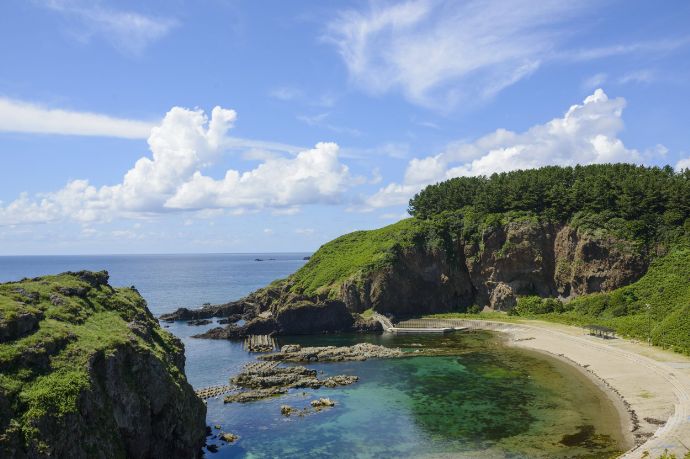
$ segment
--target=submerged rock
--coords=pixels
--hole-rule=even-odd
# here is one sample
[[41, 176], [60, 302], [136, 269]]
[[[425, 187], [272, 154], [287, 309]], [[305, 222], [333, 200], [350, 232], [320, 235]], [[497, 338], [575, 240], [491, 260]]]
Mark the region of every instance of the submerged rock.
[[287, 345], [282, 347], [280, 352], [266, 355], [259, 356], [260, 360], [275, 361], [300, 362], [312, 362], [361, 361], [373, 358], [393, 358], [402, 357], [403, 353], [400, 349], [387, 347], [365, 343], [361, 343], [351, 346], [337, 347], [333, 346], [317, 347], [309, 347], [303, 348], [297, 345]]
[[327, 387], [331, 388], [339, 386], [352, 384], [358, 380], [358, 376], [340, 375], [328, 377], [324, 379], [318, 379], [316, 370], [306, 368], [301, 366], [279, 367], [275, 364], [264, 363], [247, 366], [242, 372], [231, 379], [231, 383], [243, 390], [229, 395], [224, 398], [225, 403], [238, 402], [242, 403], [284, 394], [291, 388], [308, 388], [317, 389], [321, 387]]
[[193, 326], [197, 326], [206, 325], [212, 323], [212, 321], [208, 319], [199, 319], [195, 320], [191, 320], [187, 322], [187, 325]]
[[220, 439], [228, 443], [233, 443], [240, 437], [232, 433], [221, 433], [219, 436]]
[[224, 403], [231, 403], [235, 402], [240, 403], [244, 403], [268, 398], [288, 393], [287, 392], [287, 388], [275, 387], [270, 387], [268, 388], [244, 391], [231, 394], [224, 397]]
[[321, 399], [313, 400], [310, 402], [311, 406], [316, 408], [327, 407], [331, 407], [335, 406], [335, 402], [328, 398], [319, 398]]

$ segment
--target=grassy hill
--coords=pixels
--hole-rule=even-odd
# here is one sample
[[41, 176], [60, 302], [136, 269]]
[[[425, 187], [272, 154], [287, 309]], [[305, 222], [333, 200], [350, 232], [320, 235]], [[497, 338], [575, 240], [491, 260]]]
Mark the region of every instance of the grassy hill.
[[[148, 310], [144, 300], [134, 288], [112, 288], [108, 283], [108, 273], [82, 271], [0, 284], [0, 457], [83, 457], [98, 456], [105, 450], [122, 457], [154, 448], [173, 454], [190, 454], [203, 444], [205, 408], [195, 396], [184, 375], [183, 346], [177, 338], [162, 329]], [[152, 397], [157, 397], [157, 409], [150, 406]], [[155, 432], [145, 433], [156, 421]], [[161, 417], [159, 421], [152, 420], [153, 415]], [[178, 430], [175, 438], [169, 433]], [[132, 404], [125, 409], [123, 403]]]
[[[487, 177], [456, 178], [425, 188], [410, 201], [409, 211], [413, 217], [376, 230], [350, 233], [323, 245], [312, 257], [310, 261], [290, 278], [293, 291], [310, 295], [325, 294], [336, 297], [344, 281], [357, 282], [371, 273], [389, 268], [399, 254], [412, 248], [430, 249], [448, 258], [451, 269], [459, 246], [465, 247], [464, 255], [470, 262], [482, 257], [491, 234], [514, 223], [524, 223], [543, 228], [568, 226], [592, 241], [614, 241], [598, 246], [604, 260], [607, 252], [612, 246], [646, 260], [655, 259], [644, 276], [636, 282], [609, 292], [584, 295], [565, 303], [553, 298], [532, 297], [520, 292], [513, 314], [575, 324], [599, 324], [612, 327], [625, 336], [646, 340], [650, 335], [653, 343], [690, 354], [690, 247], [690, 170], [678, 172], [669, 167], [646, 167], [627, 164], [566, 167], [551, 167], [498, 174]], [[505, 241], [490, 261], [503, 263], [520, 250]], [[574, 263], [586, 263], [588, 255], [582, 254]]]

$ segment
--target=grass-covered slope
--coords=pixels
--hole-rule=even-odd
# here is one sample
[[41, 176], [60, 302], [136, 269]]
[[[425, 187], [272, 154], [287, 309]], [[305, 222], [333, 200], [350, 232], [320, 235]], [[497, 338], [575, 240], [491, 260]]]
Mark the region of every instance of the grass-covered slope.
[[[412, 248], [423, 248], [419, 253], [436, 253], [447, 258], [447, 269], [463, 268], [457, 262], [464, 257], [475, 291], [486, 289], [489, 295], [495, 282], [511, 283], [518, 300], [515, 310], [518, 314], [577, 324], [595, 323], [611, 326], [624, 335], [646, 340], [650, 332], [654, 343], [690, 353], [690, 249], [686, 248], [690, 235], [690, 170], [677, 172], [670, 167], [647, 167], [628, 164], [603, 164], [571, 167], [548, 167], [497, 174], [487, 177], [460, 177], [426, 187], [410, 201], [409, 211], [413, 217], [377, 230], [356, 232], [342, 236], [322, 246], [305, 266], [290, 278], [293, 291], [298, 293], [338, 295], [343, 282], [360, 279], [391, 266], [401, 253]], [[542, 245], [557, 239], [560, 228], [569, 230], [554, 249], [557, 289], [563, 284], [593, 286], [576, 293], [596, 291], [599, 283], [627, 279], [639, 281], [606, 293], [587, 294], [564, 304], [555, 298], [530, 297], [524, 286], [541, 280], [530, 272], [548, 272], [548, 262], [541, 267], [536, 259], [549, 253], [535, 250], [534, 261], [525, 256], [529, 251], [512, 246], [508, 238], [497, 249], [491, 234], [508, 234], [507, 227], [542, 228]], [[518, 241], [536, 248], [540, 242], [537, 237]], [[407, 266], [398, 266], [397, 276], [405, 276]], [[560, 276], [570, 262], [570, 276]], [[655, 257], [646, 275], [640, 278]], [[400, 283], [388, 289], [399, 289]], [[468, 281], [459, 279], [458, 286]], [[667, 251], [664, 257], [655, 255]]]
[[310, 258], [309, 262], [299, 270], [291, 277], [296, 287], [306, 294], [327, 293], [332, 289], [336, 289], [345, 280], [361, 273], [363, 274], [382, 267], [391, 262], [397, 250], [413, 245], [415, 238], [419, 236], [422, 230], [423, 223], [415, 219], [406, 219], [399, 222], [379, 229], [368, 231], [358, 231], [344, 235], [325, 244]]
[[[190, 398], [193, 393], [184, 376], [183, 348], [179, 340], [159, 327], [139, 293], [133, 288], [111, 288], [107, 273], [78, 272], [0, 284], [0, 457], [15, 457], [53, 455], [115, 457], [128, 455], [134, 445], [146, 451], [147, 445], [132, 444], [126, 423], [127, 415], [135, 425], [141, 412], [148, 411], [144, 418], [166, 408], [145, 407], [149, 395], [142, 385], [149, 384], [172, 397], [156, 402], [169, 407], [178, 402], [173, 396], [179, 396], [180, 407], [188, 405], [189, 413], [179, 415], [188, 422], [190, 431], [203, 429], [203, 407]], [[180, 434], [181, 441], [170, 438], [169, 452], [185, 452], [184, 435]], [[121, 419], [114, 419], [120, 403], [130, 403], [131, 414], [124, 408]], [[151, 442], [171, 433], [153, 432]], [[144, 432], [152, 428], [143, 424], [134, 427]], [[112, 374], [119, 374], [123, 379], [107, 381]], [[127, 368], [134, 363], [148, 366], [143, 368]], [[161, 381], [145, 381], [146, 376], [154, 376]], [[202, 445], [191, 444], [189, 452]]]

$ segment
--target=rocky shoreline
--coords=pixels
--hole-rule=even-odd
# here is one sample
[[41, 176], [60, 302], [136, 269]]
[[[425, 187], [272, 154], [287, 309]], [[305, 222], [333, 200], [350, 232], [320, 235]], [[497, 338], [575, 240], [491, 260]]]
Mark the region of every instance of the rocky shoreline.
[[395, 358], [403, 356], [402, 350], [365, 343], [361, 343], [353, 346], [302, 347], [298, 345], [284, 345], [279, 352], [263, 355], [258, 358], [262, 361], [247, 365], [241, 372], [230, 379], [230, 383], [240, 389], [224, 398], [224, 403], [244, 403], [285, 394], [291, 389], [305, 388], [316, 389], [323, 387], [331, 388], [352, 384], [358, 381], [360, 377], [353, 375], [335, 375], [320, 379], [317, 375], [317, 371], [303, 366], [279, 366], [283, 362], [326, 362], [359, 361], [375, 358]]
[[286, 345], [282, 347], [280, 352], [258, 356], [259, 360], [270, 361], [295, 362], [329, 362], [352, 361], [362, 361], [373, 358], [395, 358], [403, 356], [403, 352], [397, 348], [387, 348], [383, 346], [375, 345], [367, 343], [360, 343], [352, 346], [334, 347], [336, 346], [309, 347], [302, 348], [300, 345]]
[[381, 325], [376, 321], [362, 318], [360, 314], [350, 311], [344, 302], [318, 295], [301, 295], [291, 292], [291, 285], [285, 280], [256, 291], [239, 300], [219, 305], [205, 305], [198, 309], [180, 308], [172, 313], [161, 315], [159, 319], [164, 322], [185, 321], [190, 325], [201, 325], [211, 318], [220, 318], [219, 322], [224, 327], [216, 327], [193, 337], [208, 339], [242, 339], [250, 335], [294, 335], [351, 332], [382, 332]]

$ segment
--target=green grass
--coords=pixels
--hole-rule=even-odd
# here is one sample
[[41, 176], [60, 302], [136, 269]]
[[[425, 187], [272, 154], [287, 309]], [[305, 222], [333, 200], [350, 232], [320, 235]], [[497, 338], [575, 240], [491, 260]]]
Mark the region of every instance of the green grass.
[[[152, 354], [163, 363], [177, 383], [185, 377], [169, 358], [180, 351], [179, 341], [158, 326], [157, 322], [147, 309], [145, 302], [135, 289], [123, 288], [114, 289], [107, 284], [91, 285], [87, 274], [73, 273], [0, 284], [0, 327], [11, 330], [14, 322], [22, 315], [32, 315], [39, 319], [37, 327], [21, 335], [15, 335], [0, 343], [0, 395], [8, 400], [10, 407], [10, 419], [0, 420], [0, 437], [4, 426], [14, 431], [20, 430], [24, 442], [40, 446], [44, 444], [36, 427], [40, 419], [52, 418], [58, 427], [67, 414], [78, 412], [80, 396], [91, 387], [90, 363], [96, 355], [110, 355], [123, 346], [131, 346]], [[136, 324], [142, 331], [138, 333], [132, 324]]]
[[380, 229], [368, 231], [359, 231], [347, 234], [325, 244], [314, 254], [306, 264], [290, 278], [294, 283], [294, 289], [306, 294], [335, 293], [344, 281], [380, 268], [393, 261], [398, 250], [413, 246], [416, 238], [422, 231], [424, 223], [414, 219], [407, 219]]
[[367, 319], [371, 319], [373, 316], [375, 312], [373, 308], [370, 308], [364, 311], [360, 314], [362, 318]]

